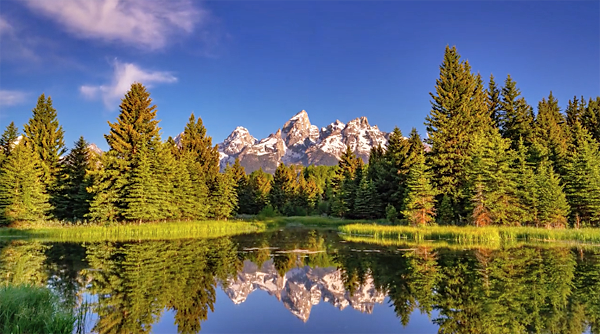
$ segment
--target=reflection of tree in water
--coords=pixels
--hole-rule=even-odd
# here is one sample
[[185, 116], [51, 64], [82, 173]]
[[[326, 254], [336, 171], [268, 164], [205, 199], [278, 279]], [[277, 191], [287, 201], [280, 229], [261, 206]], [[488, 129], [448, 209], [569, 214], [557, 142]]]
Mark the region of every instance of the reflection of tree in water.
[[207, 319], [208, 309], [212, 311], [215, 300], [216, 279], [224, 280], [229, 276], [235, 274], [242, 263], [238, 260], [235, 245], [227, 238], [220, 239], [202, 240], [155, 241], [122, 244], [100, 243], [88, 247], [88, 258], [94, 278], [90, 292], [98, 295], [98, 300], [95, 310], [100, 317], [94, 329], [100, 333], [137, 333], [150, 332], [152, 324], [156, 322], [165, 308], [175, 310], [175, 320], [179, 333], [195, 333], [199, 331], [201, 322]]
[[48, 247], [39, 242], [19, 241], [0, 243], [0, 284], [4, 285], [13, 284], [23, 284], [42, 285], [46, 283], [47, 275], [44, 267], [46, 258], [45, 251]]

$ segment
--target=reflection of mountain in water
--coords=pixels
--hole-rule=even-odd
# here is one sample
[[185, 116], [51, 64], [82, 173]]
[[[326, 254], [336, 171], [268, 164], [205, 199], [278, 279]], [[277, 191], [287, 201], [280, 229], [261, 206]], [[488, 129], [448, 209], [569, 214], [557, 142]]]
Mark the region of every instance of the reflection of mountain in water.
[[235, 304], [243, 303], [250, 293], [258, 289], [265, 291], [274, 296], [289, 310], [297, 317], [306, 322], [309, 317], [312, 306], [319, 304], [321, 300], [328, 302], [341, 310], [349, 306], [362, 312], [372, 313], [374, 304], [383, 303], [386, 293], [375, 288], [372, 277], [367, 277], [362, 285], [351, 295], [344, 287], [342, 276], [342, 271], [334, 267], [323, 268], [306, 266], [290, 270], [283, 277], [279, 275], [272, 260], [265, 261], [260, 268], [250, 260], [245, 260], [242, 271], [227, 281], [228, 285], [225, 292]]

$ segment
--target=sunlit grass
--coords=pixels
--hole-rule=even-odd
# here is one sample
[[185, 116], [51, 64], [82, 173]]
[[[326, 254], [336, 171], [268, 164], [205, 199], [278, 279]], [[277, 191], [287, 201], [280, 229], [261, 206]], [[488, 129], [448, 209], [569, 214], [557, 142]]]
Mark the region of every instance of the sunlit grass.
[[53, 293], [48, 288], [24, 285], [20, 286], [10, 286], [0, 287], [0, 333], [28, 334], [45, 333], [64, 334], [69, 334], [73, 332], [77, 318], [73, 312], [60, 304], [58, 296]]
[[188, 238], [213, 238], [238, 234], [264, 231], [266, 227], [265, 223], [257, 222], [235, 221], [197, 221], [193, 222], [176, 222], [133, 224], [123, 224], [104, 226], [93, 225], [85, 226], [74, 226], [64, 225], [35, 228], [12, 228], [0, 230], [0, 235], [10, 237], [26, 237], [51, 241], [80, 242], [107, 241], [148, 240], [158, 240]]
[[590, 243], [600, 243], [600, 229], [587, 228], [583, 229], [548, 229], [529, 227], [509, 227], [437, 226], [416, 227], [406, 226], [386, 226], [370, 224], [351, 224], [338, 227], [340, 231], [351, 236], [368, 236], [377, 239], [399, 240], [420, 242], [427, 241], [444, 241], [461, 244], [498, 244], [511, 241], [556, 241]]

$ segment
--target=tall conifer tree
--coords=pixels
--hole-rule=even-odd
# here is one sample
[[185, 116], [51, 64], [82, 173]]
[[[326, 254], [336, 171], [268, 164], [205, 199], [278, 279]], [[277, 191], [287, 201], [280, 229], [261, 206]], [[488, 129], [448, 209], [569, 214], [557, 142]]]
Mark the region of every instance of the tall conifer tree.
[[521, 137], [527, 147], [531, 144], [533, 133], [533, 126], [534, 120], [533, 109], [529, 106], [524, 98], [520, 96], [520, 90], [516, 86], [516, 82], [508, 75], [502, 88], [499, 115], [499, 128], [503, 137], [511, 140], [511, 147], [515, 150]]
[[548, 158], [553, 164], [554, 170], [563, 175], [566, 161], [570, 138], [564, 116], [561, 114], [558, 102], [554, 97], [551, 92], [548, 97], [548, 99], [544, 98], [538, 103], [538, 111], [535, 123], [535, 129], [536, 141], [542, 146], [548, 149]]
[[0, 148], [7, 157], [12, 150], [19, 136], [18, 128], [14, 124], [12, 121], [7, 127], [0, 138]]
[[425, 164], [425, 159], [422, 153], [410, 168], [407, 183], [405, 200], [402, 213], [411, 225], [419, 226], [431, 224], [434, 220], [435, 212], [434, 206], [435, 204], [434, 199], [436, 194], [430, 182], [430, 177]]
[[493, 74], [490, 76], [490, 80], [488, 84], [487, 95], [487, 108], [489, 112], [492, 123], [494, 127], [499, 127], [501, 123], [501, 115], [500, 111], [501, 107], [500, 92], [495, 82]]
[[551, 164], [548, 160], [543, 160], [538, 168], [536, 177], [537, 189], [536, 191], [538, 208], [538, 223], [546, 227], [565, 227], [567, 223], [567, 218], [570, 208], [568, 203], [560, 180], [560, 176], [555, 173]]
[[600, 95], [595, 99], [590, 98], [582, 116], [582, 124], [590, 133], [593, 138], [600, 144]]
[[229, 218], [233, 215], [234, 211], [237, 206], [237, 197], [236, 186], [234, 178], [234, 173], [232, 167], [228, 166], [225, 170], [225, 172], [217, 174], [212, 192], [211, 193], [211, 205], [209, 209], [209, 217], [215, 219], [220, 220]]

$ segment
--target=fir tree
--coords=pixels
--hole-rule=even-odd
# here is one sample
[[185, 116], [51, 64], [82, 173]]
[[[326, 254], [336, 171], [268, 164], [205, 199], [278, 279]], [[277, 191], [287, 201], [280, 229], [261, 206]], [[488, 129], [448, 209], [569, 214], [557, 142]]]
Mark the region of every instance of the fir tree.
[[247, 188], [249, 177], [246, 175], [244, 167], [240, 163], [239, 159], [237, 157], [232, 167], [232, 176], [234, 181], [236, 193], [237, 195], [238, 201], [235, 212], [240, 212], [240, 203], [245, 192]]
[[342, 217], [352, 213], [355, 197], [355, 192], [356, 188], [355, 183], [355, 175], [358, 167], [362, 165], [362, 160], [356, 156], [349, 146], [347, 146], [345, 151], [340, 158], [335, 176], [332, 181], [333, 194], [332, 205], [332, 211], [334, 215]]
[[225, 170], [225, 173], [219, 173], [215, 179], [211, 193], [211, 197], [210, 201], [211, 205], [209, 209], [209, 218], [220, 220], [230, 218], [234, 212], [234, 211], [237, 206], [237, 195], [235, 187], [234, 175], [232, 168], [228, 166]]
[[494, 127], [499, 127], [501, 123], [501, 117], [500, 108], [501, 110], [500, 92], [495, 82], [493, 75], [490, 75], [490, 80], [488, 85], [487, 94], [487, 108], [490, 115], [491, 120]]
[[519, 140], [522, 138], [527, 146], [532, 142], [534, 118], [533, 109], [527, 103], [525, 99], [521, 95], [520, 90], [516, 86], [516, 82], [508, 75], [501, 93], [499, 128], [503, 137], [511, 140], [511, 147], [515, 150]]
[[600, 95], [595, 100], [590, 98], [584, 111], [582, 117], [582, 124], [590, 133], [593, 138], [600, 144]]
[[573, 143], [567, 167], [565, 192], [566, 192], [572, 211], [573, 220], [576, 226], [581, 222], [595, 226], [600, 226], [600, 152], [597, 143], [592, 139], [590, 134], [579, 123], [575, 123], [573, 130]]
[[553, 96], [551, 92], [548, 99], [543, 98], [538, 105], [538, 111], [535, 123], [535, 129], [536, 141], [542, 146], [548, 149], [549, 154], [548, 158], [553, 164], [554, 169], [560, 173], [558, 174], [563, 174], [566, 161], [569, 142], [568, 130], [566, 126], [564, 117], [560, 112], [557, 100]]
[[124, 199], [126, 205], [123, 214], [124, 218], [128, 220], [140, 222], [147, 221], [155, 221], [161, 218], [160, 211], [161, 205], [159, 187], [152, 165], [152, 158], [149, 151], [143, 143], [136, 151], [133, 162]]
[[573, 100], [569, 100], [567, 108], [565, 110], [567, 126], [568, 125], [572, 127], [577, 123], [581, 123], [583, 114], [584, 114], [586, 108], [585, 101], [583, 97], [581, 97], [581, 102], [575, 95]]
[[160, 140], [159, 135], [160, 128], [158, 126], [159, 121], [155, 119], [156, 115], [156, 106], [152, 104], [152, 100], [149, 93], [141, 83], [133, 83], [130, 89], [122, 100], [120, 106], [120, 113], [115, 123], [108, 122], [110, 129], [110, 133], [104, 136], [111, 150], [116, 152], [118, 158], [122, 158], [128, 161], [133, 161], [133, 157], [143, 144], [150, 151], [155, 148]]
[[241, 212], [252, 214], [258, 214], [263, 208], [269, 204], [269, 196], [271, 189], [271, 180], [268, 178], [272, 175], [265, 173], [261, 168], [253, 172], [249, 175], [248, 188], [249, 188], [247, 197], [244, 207], [241, 202], [239, 206], [247, 208]]
[[117, 152], [112, 150], [102, 154], [99, 160], [100, 168], [95, 169], [90, 172], [91, 185], [86, 190], [92, 194], [93, 198], [90, 202], [90, 208], [89, 213], [84, 216], [92, 221], [101, 222], [114, 222], [122, 218], [123, 198], [123, 189], [127, 182], [127, 180], [121, 172], [125, 167], [126, 161], [117, 157]]
[[516, 194], [519, 201], [519, 206], [522, 208], [520, 216], [520, 221], [524, 224], [534, 224], [537, 220], [537, 197], [536, 193], [537, 189], [535, 173], [533, 168], [528, 160], [529, 156], [528, 151], [522, 139], [520, 139], [517, 145], [517, 149], [515, 153], [515, 159], [512, 167], [515, 172], [516, 182]]
[[363, 174], [357, 190], [356, 195], [354, 206], [354, 214], [357, 218], [366, 219], [371, 219], [375, 217], [377, 213], [375, 206], [376, 201], [377, 201], [375, 188], [373, 184], [369, 179], [366, 173], [361, 173]]
[[433, 181], [440, 192], [440, 196], [446, 195], [450, 197], [455, 214], [459, 214], [464, 205], [465, 196], [464, 191], [466, 177], [465, 172], [465, 167], [469, 158], [470, 138], [474, 132], [483, 126], [491, 126], [491, 122], [485, 108], [480, 80], [472, 75], [468, 62], [461, 62], [455, 47], [446, 47], [443, 63], [440, 67], [440, 78], [436, 80], [436, 94], [430, 93], [432, 100], [432, 109], [430, 114], [426, 119], [426, 124], [429, 137], [428, 141], [431, 146], [431, 150], [428, 155], [428, 163], [432, 168]]
[[39, 98], [36, 106], [32, 111], [32, 116], [24, 127], [25, 138], [39, 158], [42, 175], [42, 180], [46, 188], [46, 192], [53, 193], [53, 189], [56, 185], [55, 182], [60, 168], [59, 164], [60, 158], [66, 151], [64, 143], [64, 132], [57, 119], [57, 114], [52, 105], [52, 101], [50, 97], [46, 98], [43, 93]]
[[5, 156], [8, 156], [12, 150], [19, 136], [18, 128], [17, 128], [12, 121], [7, 127], [0, 138], [0, 150], [2, 150]]
[[430, 176], [426, 168], [424, 156], [420, 155], [418, 160], [412, 166], [409, 173], [407, 183], [403, 215], [411, 225], [421, 226], [431, 224], [434, 220], [435, 213], [434, 206], [434, 198], [436, 194], [430, 182]]
[[185, 160], [177, 159], [173, 153], [172, 146], [167, 142], [157, 148], [155, 162], [152, 166], [157, 182], [159, 205], [159, 218], [164, 219], [189, 220], [195, 218], [196, 206], [194, 194], [194, 188], [186, 164]]
[[28, 144], [22, 142], [15, 146], [0, 168], [0, 220], [9, 223], [20, 221], [33, 221], [45, 218], [50, 209], [49, 200], [48, 196], [45, 192], [45, 187], [42, 181], [43, 176], [39, 167], [41, 163], [37, 155]]
[[554, 171], [552, 166], [549, 161], [545, 160], [540, 165], [537, 170], [536, 181], [537, 187], [536, 191], [538, 208], [538, 223], [546, 227], [565, 227], [567, 222], [567, 217], [570, 209], [563, 188], [560, 184], [560, 177]]
[[90, 179], [87, 175], [87, 172], [92, 169], [92, 156], [88, 149], [88, 144], [82, 136], [74, 143], [74, 147], [69, 153], [61, 162], [61, 168], [58, 180], [59, 184], [58, 196], [54, 198], [55, 215], [61, 219], [78, 220], [82, 220], [89, 211], [89, 203], [92, 199], [91, 194], [87, 191], [87, 187], [91, 186]]
[[291, 165], [289, 168], [285, 164], [281, 163], [277, 166], [271, 185], [270, 196], [270, 202], [273, 206], [276, 209], [280, 212], [284, 212], [287, 208], [292, 206], [292, 201], [295, 197], [297, 193], [297, 185], [295, 172]]
[[190, 152], [181, 152], [179, 160], [185, 167], [189, 176], [191, 187], [191, 193], [187, 193], [193, 200], [195, 207], [193, 218], [200, 220], [205, 219], [208, 215], [209, 205], [210, 207], [209, 198], [209, 183], [207, 180], [206, 173], [204, 173], [203, 166], [197, 161], [195, 156]]
[[206, 134], [206, 129], [204, 126], [201, 118], [196, 119], [193, 113], [192, 113], [181, 137], [181, 150], [184, 152], [189, 152], [192, 158], [198, 162], [202, 171], [206, 176], [206, 181], [211, 181], [219, 172], [219, 154], [217, 150], [217, 145], [212, 146], [212, 138]]

